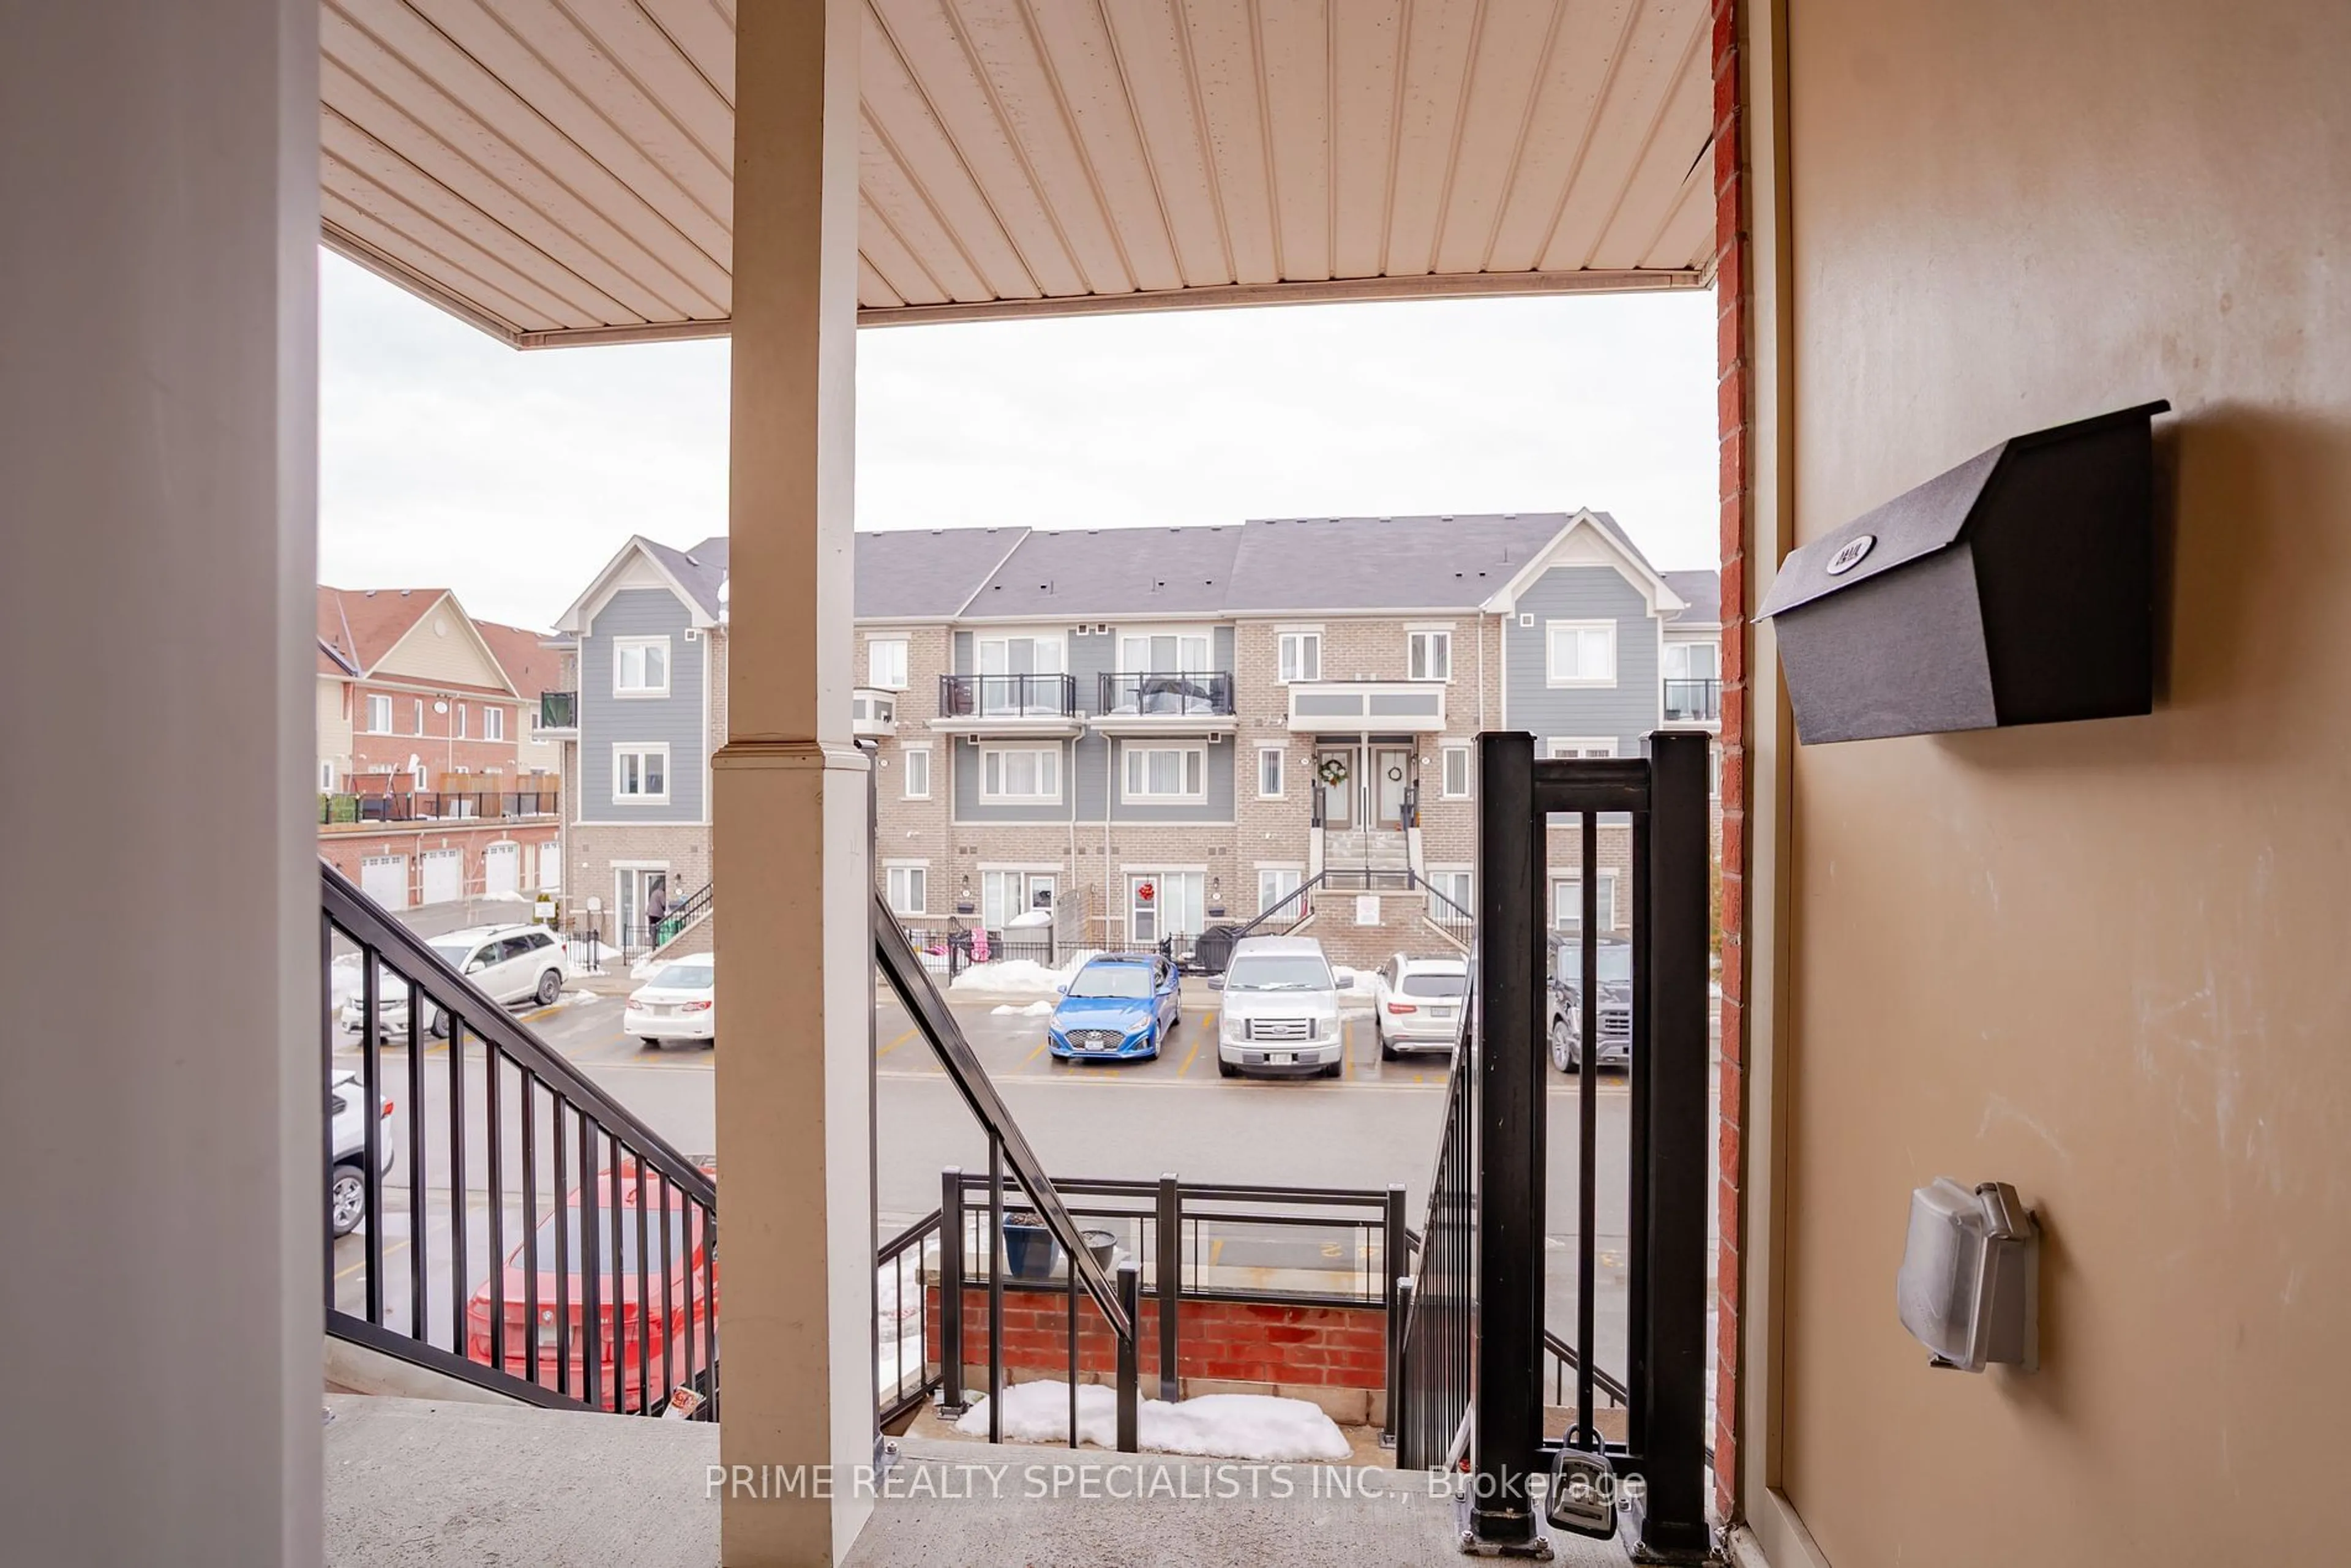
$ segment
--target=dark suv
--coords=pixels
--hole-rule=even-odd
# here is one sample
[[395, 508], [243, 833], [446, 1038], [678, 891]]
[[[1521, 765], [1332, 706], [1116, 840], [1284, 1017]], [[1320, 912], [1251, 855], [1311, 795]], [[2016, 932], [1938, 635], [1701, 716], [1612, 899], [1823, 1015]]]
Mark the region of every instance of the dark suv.
[[[1624, 1067], [1629, 1064], [1632, 1017], [1632, 956], [1629, 943], [1604, 938], [1596, 943], [1599, 998], [1594, 1054], [1600, 1067]], [[1550, 998], [1549, 1047], [1552, 1066], [1564, 1072], [1579, 1071], [1583, 1044], [1582, 1003], [1583, 963], [1581, 937], [1570, 936], [1553, 941]]]

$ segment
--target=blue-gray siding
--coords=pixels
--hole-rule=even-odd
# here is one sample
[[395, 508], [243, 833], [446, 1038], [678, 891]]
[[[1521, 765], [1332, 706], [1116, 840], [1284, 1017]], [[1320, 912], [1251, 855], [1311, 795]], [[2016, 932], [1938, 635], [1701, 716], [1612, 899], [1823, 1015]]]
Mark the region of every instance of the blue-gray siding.
[[[671, 823], [706, 821], [707, 638], [684, 639], [692, 622], [689, 609], [665, 589], [643, 588], [617, 591], [584, 630], [580, 651], [580, 821]], [[620, 698], [613, 692], [614, 639], [665, 635], [671, 649], [670, 692], [665, 697]], [[613, 747], [619, 743], [664, 743], [669, 747], [668, 801], [664, 804], [616, 803], [613, 800]]]
[[[1518, 612], [1534, 616], [1531, 628], [1512, 622], [1505, 632], [1508, 727], [1536, 736], [1538, 756], [1545, 754], [1549, 737], [1615, 737], [1618, 757], [1638, 757], [1643, 737], [1659, 726], [1661, 708], [1659, 631], [1641, 591], [1616, 570], [1604, 566], [1570, 566], [1550, 569], [1518, 600]], [[1552, 687], [1548, 685], [1547, 623], [1552, 621], [1613, 621], [1616, 627], [1616, 681], [1613, 687]]]

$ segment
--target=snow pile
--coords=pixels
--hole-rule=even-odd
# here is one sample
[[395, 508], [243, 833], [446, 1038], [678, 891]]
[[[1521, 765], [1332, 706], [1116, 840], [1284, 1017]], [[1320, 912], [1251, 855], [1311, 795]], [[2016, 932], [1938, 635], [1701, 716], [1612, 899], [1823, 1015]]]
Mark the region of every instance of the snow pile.
[[[1174, 1403], [1144, 1398], [1138, 1403], [1138, 1445], [1144, 1451], [1273, 1462], [1346, 1459], [1353, 1451], [1341, 1430], [1321, 1408], [1307, 1401], [1257, 1395], [1212, 1395]], [[1004, 1391], [1004, 1435], [1008, 1441], [1068, 1443], [1070, 1385], [1057, 1380], [1019, 1384]], [[1079, 1440], [1106, 1448], [1116, 1447], [1116, 1394], [1106, 1385], [1081, 1385], [1079, 1388]], [[985, 1438], [988, 1433], [987, 1400], [983, 1396], [955, 1424], [956, 1432]]]
[[1012, 1016], [1030, 1018], [1049, 1017], [1055, 1009], [1055, 1003], [1049, 999], [1040, 999], [1025, 1005], [1001, 1004], [991, 1009], [991, 1016]]
[[956, 976], [947, 988], [951, 994], [1000, 998], [1052, 999], [1094, 953], [1073, 954], [1058, 967], [1050, 967], [1029, 959], [1003, 959], [970, 966]]

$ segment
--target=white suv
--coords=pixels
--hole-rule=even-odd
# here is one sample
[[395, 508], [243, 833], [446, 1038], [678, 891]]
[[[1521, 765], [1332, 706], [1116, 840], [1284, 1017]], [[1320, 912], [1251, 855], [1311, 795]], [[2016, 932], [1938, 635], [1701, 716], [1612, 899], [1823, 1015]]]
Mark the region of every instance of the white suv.
[[1331, 967], [1318, 941], [1305, 936], [1246, 937], [1234, 946], [1225, 974], [1212, 984], [1224, 992], [1217, 1041], [1219, 1075], [1231, 1078], [1244, 1072], [1338, 1077], [1342, 1071], [1343, 1047], [1337, 991], [1353, 987], [1353, 972]]
[[[545, 927], [526, 925], [466, 928], [431, 938], [428, 946], [455, 969], [502, 1005], [531, 1001], [550, 1007], [560, 996], [565, 969], [564, 951], [553, 934]], [[387, 1036], [409, 1034], [407, 984], [386, 967], [380, 977], [378, 1006], [382, 1032]], [[362, 998], [354, 990], [340, 1010], [340, 1020], [346, 1030], [358, 1030], [362, 1020]], [[448, 1034], [448, 1019], [441, 1009], [428, 1003], [428, 1029], [435, 1038]]]

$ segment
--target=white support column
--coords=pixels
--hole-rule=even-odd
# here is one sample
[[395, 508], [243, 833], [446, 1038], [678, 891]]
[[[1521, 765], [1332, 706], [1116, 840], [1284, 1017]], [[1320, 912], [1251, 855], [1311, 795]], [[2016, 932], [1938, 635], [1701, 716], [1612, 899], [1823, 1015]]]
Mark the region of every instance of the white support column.
[[317, 0], [203, 0], [131, 6], [0, 0], [0, 1191], [9, 1195], [0, 1279], [0, 1556], [20, 1563], [230, 1563], [268, 1568], [319, 1562], [324, 1218], [314, 800], [316, 281], [319, 216]]
[[[721, 1456], [729, 1466], [852, 1466], [871, 1463], [875, 1403], [869, 1019], [873, 998], [866, 758], [852, 745], [850, 705], [859, 6], [854, 0], [772, 0], [740, 9], [737, 64], [728, 741], [716, 758], [715, 874], [727, 888], [717, 974], [728, 1036], [716, 1063], [723, 1285]], [[839, 1563], [872, 1505], [838, 1486], [831, 1498], [782, 1495], [771, 1485], [763, 1496], [726, 1494], [722, 1507], [722, 1555], [730, 1567]]]

